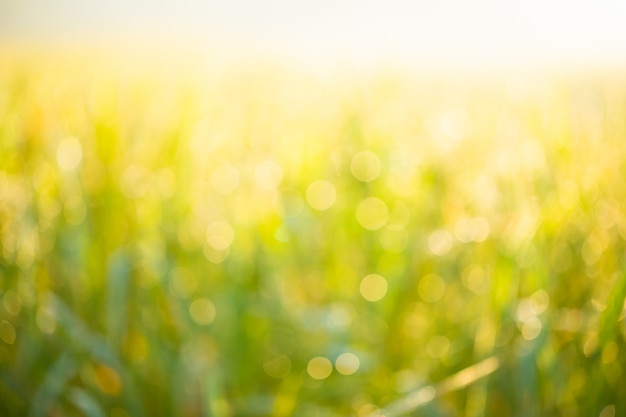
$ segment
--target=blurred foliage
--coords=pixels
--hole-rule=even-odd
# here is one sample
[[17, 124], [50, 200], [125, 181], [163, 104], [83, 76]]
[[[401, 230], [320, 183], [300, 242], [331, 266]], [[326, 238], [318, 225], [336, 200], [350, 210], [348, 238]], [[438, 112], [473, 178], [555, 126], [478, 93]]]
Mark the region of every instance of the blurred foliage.
[[[609, 417], [626, 413], [625, 340], [626, 141], [626, 86], [624, 78], [524, 76], [465, 79], [388, 71], [369, 75], [322, 76], [268, 66], [186, 66], [177, 62], [151, 67], [89, 59], [6, 59], [0, 71], [0, 414], [31, 416], [364, 416], [420, 390], [431, 394], [412, 415], [583, 415]], [[493, 356], [500, 367], [485, 377], [473, 376], [471, 366]], [[468, 380], [453, 388], [423, 391], [458, 373]]]

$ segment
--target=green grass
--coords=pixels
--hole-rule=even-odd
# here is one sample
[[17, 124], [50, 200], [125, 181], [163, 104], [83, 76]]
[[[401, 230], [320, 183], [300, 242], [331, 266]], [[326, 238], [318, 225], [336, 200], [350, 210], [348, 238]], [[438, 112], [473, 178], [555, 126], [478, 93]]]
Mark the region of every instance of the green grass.
[[0, 71], [0, 415], [61, 416], [365, 416], [381, 407], [386, 416], [621, 415], [626, 413], [624, 377], [626, 196], [626, 86], [620, 77], [533, 77], [473, 79], [391, 72], [358, 76], [319, 77], [299, 70], [236, 67], [175, 69], [176, 65], [147, 67], [74, 59], [12, 58]]

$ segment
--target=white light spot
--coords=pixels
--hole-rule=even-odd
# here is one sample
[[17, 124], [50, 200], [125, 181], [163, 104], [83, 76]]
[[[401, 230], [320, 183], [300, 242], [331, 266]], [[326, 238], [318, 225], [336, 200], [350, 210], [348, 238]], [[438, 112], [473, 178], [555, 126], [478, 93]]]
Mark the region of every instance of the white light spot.
[[385, 296], [387, 292], [388, 286], [387, 282], [385, 278], [377, 274], [369, 274], [363, 278], [360, 284], [360, 292], [363, 298], [368, 301], [373, 302], [381, 300]]
[[453, 243], [452, 237], [448, 231], [442, 230], [437, 230], [430, 235], [428, 241], [428, 247], [432, 254], [439, 256], [442, 256], [446, 254], [451, 250]]
[[327, 358], [323, 357], [316, 357], [311, 359], [308, 363], [307, 368], [307, 373], [313, 378], [317, 380], [321, 380], [325, 379], [331, 375], [332, 371], [332, 363]]
[[537, 290], [531, 295], [530, 299], [532, 303], [532, 308], [534, 313], [538, 315], [544, 312], [548, 308], [549, 304], [549, 297], [548, 293], [544, 290]]
[[338, 356], [335, 362], [335, 367], [340, 374], [345, 375], [351, 375], [355, 373], [359, 369], [360, 363], [359, 357], [349, 351]]
[[352, 322], [352, 310], [346, 305], [336, 303], [331, 306], [327, 318], [327, 323], [330, 328], [339, 329], [344, 329], [349, 327]]
[[235, 234], [231, 225], [224, 221], [214, 221], [207, 227], [206, 236], [206, 240], [209, 246], [218, 251], [222, 251], [229, 248], [234, 239]]
[[68, 137], [60, 142], [57, 148], [56, 156], [59, 167], [65, 171], [73, 171], [80, 163], [83, 156], [83, 150], [80, 141], [74, 137]]
[[489, 290], [491, 282], [489, 277], [482, 267], [478, 265], [469, 265], [463, 270], [462, 277], [462, 281], [465, 286], [474, 293], [478, 295], [487, 293]]
[[336, 199], [336, 191], [334, 186], [329, 182], [321, 180], [318, 180], [309, 185], [306, 192], [306, 199], [310, 206], [316, 210], [323, 211], [332, 207]]
[[463, 108], [453, 108], [446, 112], [440, 119], [438, 127], [439, 132], [437, 137], [439, 146], [444, 150], [448, 150], [456, 147], [459, 143], [470, 135], [472, 128], [472, 120]]
[[426, 386], [426, 387], [421, 388], [417, 393], [416, 399], [419, 404], [423, 404], [432, 401], [435, 397], [436, 393], [436, 389], [434, 387], [430, 386]]
[[541, 332], [542, 328], [542, 324], [540, 320], [536, 317], [531, 317], [523, 323], [521, 330], [522, 336], [525, 340], [532, 340], [539, 336]]
[[203, 253], [206, 259], [212, 263], [219, 264], [223, 262], [227, 259], [230, 254], [230, 250], [228, 248], [221, 250], [215, 249], [205, 242], [203, 246]]
[[215, 318], [216, 314], [216, 310], [213, 303], [207, 298], [199, 298], [191, 303], [189, 310], [190, 315], [194, 322], [200, 325], [208, 325], [212, 323]]

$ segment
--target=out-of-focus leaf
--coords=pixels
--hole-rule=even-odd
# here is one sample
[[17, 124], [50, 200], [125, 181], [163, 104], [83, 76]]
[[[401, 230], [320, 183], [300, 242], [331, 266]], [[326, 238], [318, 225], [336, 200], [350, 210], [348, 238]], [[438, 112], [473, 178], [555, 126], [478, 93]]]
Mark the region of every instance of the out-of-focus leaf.
[[51, 408], [65, 388], [67, 381], [78, 371], [78, 364], [72, 356], [71, 352], [65, 352], [57, 360], [47, 372], [43, 381], [32, 398], [31, 407], [29, 412], [29, 416], [34, 417], [47, 416]]
[[624, 309], [626, 297], [626, 274], [623, 270], [617, 274], [613, 288], [609, 293], [606, 309], [602, 312], [599, 323], [599, 346], [603, 347], [614, 339], [618, 330], [618, 321]]
[[86, 391], [78, 388], [73, 388], [69, 391], [68, 396], [70, 400], [77, 408], [83, 412], [86, 417], [106, 417], [106, 413], [102, 409], [99, 404], [97, 400]]
[[113, 351], [111, 350], [102, 337], [88, 329], [86, 325], [78, 318], [71, 311], [58, 297], [50, 296], [51, 303], [57, 315], [59, 323], [68, 334], [73, 346], [83, 349], [88, 354], [93, 358], [110, 365], [120, 373], [122, 377], [123, 389], [125, 399], [128, 406], [133, 415], [143, 415], [141, 404], [138, 400], [136, 392], [131, 378], [127, 373], [122, 363]]
[[107, 328], [107, 340], [112, 348], [121, 346], [121, 339], [126, 326], [128, 315], [128, 305], [127, 301], [130, 273], [130, 264], [127, 255], [122, 251], [117, 251], [112, 256], [109, 263], [107, 274], [106, 322]]

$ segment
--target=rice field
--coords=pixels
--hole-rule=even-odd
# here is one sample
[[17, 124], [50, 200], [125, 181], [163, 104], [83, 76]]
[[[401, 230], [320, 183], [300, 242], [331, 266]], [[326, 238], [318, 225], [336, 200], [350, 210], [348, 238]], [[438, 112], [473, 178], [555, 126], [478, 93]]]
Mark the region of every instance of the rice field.
[[393, 70], [323, 75], [281, 65], [183, 65], [174, 61], [153, 66], [92, 58], [23, 56], [6, 53], [0, 71], [0, 416], [304, 416], [613, 416], [626, 414], [625, 349], [626, 325], [626, 78], [616, 75], [529, 74], [514, 76], [460, 76]]

